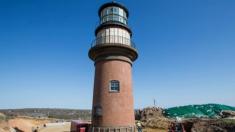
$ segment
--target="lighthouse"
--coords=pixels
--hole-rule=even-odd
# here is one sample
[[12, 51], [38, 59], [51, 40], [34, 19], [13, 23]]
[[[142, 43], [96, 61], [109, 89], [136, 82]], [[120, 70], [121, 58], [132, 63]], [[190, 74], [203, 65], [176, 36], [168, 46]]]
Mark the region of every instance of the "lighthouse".
[[95, 70], [94, 85], [93, 95], [92, 114], [92, 132], [135, 132], [135, 122], [134, 113], [133, 98], [132, 75], [132, 70], [133, 62], [137, 59], [138, 55], [136, 48], [132, 40], [132, 32], [128, 25], [129, 10], [123, 5], [119, 3], [115, 2], [104, 3], [99, 9], [98, 12], [100, 24], [98, 26], [95, 30], [95, 39], [92, 43], [91, 47], [89, 50], [89, 58], [94, 61]]

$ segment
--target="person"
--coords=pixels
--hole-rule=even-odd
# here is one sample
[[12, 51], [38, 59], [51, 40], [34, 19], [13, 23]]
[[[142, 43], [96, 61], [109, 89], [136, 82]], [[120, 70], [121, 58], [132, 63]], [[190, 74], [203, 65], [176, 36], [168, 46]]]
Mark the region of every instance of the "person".
[[186, 132], [182, 123], [174, 122], [175, 123], [171, 123], [168, 129], [168, 132]]
[[137, 128], [138, 132], [142, 132], [142, 126], [140, 122], [138, 120], [137, 124]]

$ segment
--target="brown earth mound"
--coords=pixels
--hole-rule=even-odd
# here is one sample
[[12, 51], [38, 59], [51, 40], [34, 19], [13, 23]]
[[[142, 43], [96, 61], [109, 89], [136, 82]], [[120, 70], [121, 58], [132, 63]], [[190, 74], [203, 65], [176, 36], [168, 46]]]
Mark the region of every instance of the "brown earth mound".
[[184, 124], [185, 127], [187, 127], [187, 132], [235, 132], [235, 120], [231, 119], [188, 119], [190, 120], [185, 120], [183, 124]]
[[49, 120], [39, 119], [28, 118], [18, 117], [19, 118], [11, 119], [8, 121], [10, 127], [15, 128], [16, 128], [25, 132], [32, 132], [33, 128], [37, 128], [37, 127], [49, 122]]
[[167, 118], [163, 118], [157, 117], [159, 118], [150, 119], [145, 122], [142, 122], [142, 125], [145, 127], [152, 128], [163, 129], [167, 129], [170, 123], [170, 122]]
[[163, 109], [155, 107], [149, 107], [145, 108], [141, 110], [136, 111], [136, 119], [141, 121], [142, 126], [148, 128], [163, 129], [167, 129], [170, 123], [170, 120], [164, 117], [163, 114]]
[[225, 110], [221, 112], [221, 116], [222, 118], [235, 117], [235, 111], [233, 111]]

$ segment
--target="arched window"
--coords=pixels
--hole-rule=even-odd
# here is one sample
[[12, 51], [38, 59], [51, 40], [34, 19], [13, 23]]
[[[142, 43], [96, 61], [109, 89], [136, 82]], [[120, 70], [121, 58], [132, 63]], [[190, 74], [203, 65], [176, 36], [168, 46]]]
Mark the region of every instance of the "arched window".
[[109, 86], [110, 93], [111, 92], [119, 92], [120, 90], [120, 84], [118, 80], [111, 80]]

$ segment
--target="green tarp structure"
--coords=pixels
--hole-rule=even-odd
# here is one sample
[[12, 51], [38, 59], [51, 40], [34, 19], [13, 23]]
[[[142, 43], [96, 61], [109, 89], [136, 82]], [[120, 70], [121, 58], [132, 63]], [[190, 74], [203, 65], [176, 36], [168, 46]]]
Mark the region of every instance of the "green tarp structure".
[[203, 105], [191, 105], [176, 107], [169, 108], [164, 110], [163, 112], [166, 117], [171, 118], [178, 118], [176, 117], [185, 118], [202, 118], [200, 117], [209, 118], [215, 118], [219, 117], [220, 112], [224, 110], [228, 110], [235, 111], [235, 107], [228, 106], [219, 104], [205, 104]]

